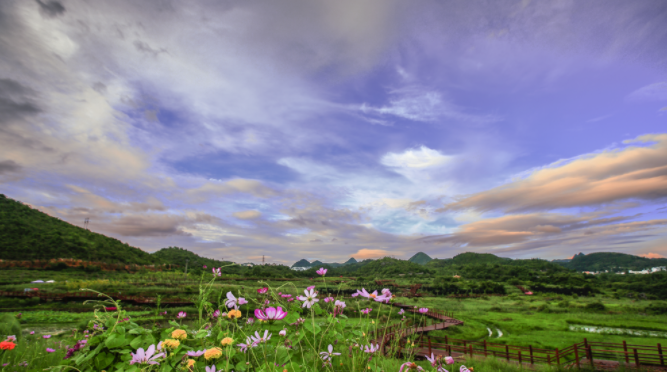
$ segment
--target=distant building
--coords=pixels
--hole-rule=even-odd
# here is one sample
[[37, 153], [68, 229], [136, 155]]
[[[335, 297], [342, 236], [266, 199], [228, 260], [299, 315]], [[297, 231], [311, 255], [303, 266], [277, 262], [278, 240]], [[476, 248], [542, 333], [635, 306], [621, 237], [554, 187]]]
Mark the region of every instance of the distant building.
[[290, 269], [297, 271], [304, 271], [309, 269], [309, 267], [293, 267]]

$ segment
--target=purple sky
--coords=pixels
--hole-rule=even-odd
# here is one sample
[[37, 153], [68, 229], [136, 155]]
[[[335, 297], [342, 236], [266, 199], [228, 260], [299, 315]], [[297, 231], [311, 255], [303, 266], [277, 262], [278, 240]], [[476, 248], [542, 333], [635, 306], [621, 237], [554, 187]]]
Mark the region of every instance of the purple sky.
[[420, 251], [442, 259], [464, 251], [487, 252], [513, 258], [563, 258], [579, 252], [612, 251], [654, 256], [667, 255], [667, 1], [394, 1], [388, 0], [286, 1], [146, 1], [10, 0], [0, 2], [0, 192], [80, 226], [88, 216], [90, 228], [151, 252], [166, 246], [181, 246], [206, 256], [237, 261], [267, 261], [290, 264], [301, 258], [333, 262], [390, 255], [404, 259]]

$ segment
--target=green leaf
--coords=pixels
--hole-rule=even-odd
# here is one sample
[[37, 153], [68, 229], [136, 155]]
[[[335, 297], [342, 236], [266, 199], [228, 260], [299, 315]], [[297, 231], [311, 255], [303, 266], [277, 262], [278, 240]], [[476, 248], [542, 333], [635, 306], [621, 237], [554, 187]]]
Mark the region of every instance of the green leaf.
[[282, 320], [285, 322], [288, 324], [289, 324], [293, 323], [297, 321], [299, 317], [299, 314], [295, 312], [291, 312]]
[[134, 349], [136, 350], [137, 349], [142, 345], [144, 341], [143, 336], [137, 336], [130, 342], [130, 346]]
[[290, 364], [285, 366], [285, 370], [286, 369], [290, 372], [301, 372], [301, 368], [297, 362], [291, 362]]
[[102, 351], [94, 360], [94, 362], [96, 369], [100, 371], [104, 369], [112, 363], [116, 356], [111, 353], [103, 352]]
[[241, 361], [237, 363], [235, 367], [235, 370], [240, 371], [245, 371], [246, 369], [246, 365], [244, 361]]
[[304, 324], [304, 328], [306, 329], [315, 335], [316, 335], [321, 331], [321, 327], [315, 323], [314, 326], [312, 320], [307, 320]]
[[171, 325], [175, 327], [175, 328], [179, 328], [181, 326], [178, 323], [172, 320], [170, 320], [169, 323]]
[[112, 334], [105, 342], [105, 345], [110, 349], [121, 347], [125, 345], [127, 345], [128, 342], [123, 335]]
[[195, 337], [195, 339], [199, 339], [203, 338], [207, 336], [208, 332], [207, 330], [201, 330], [199, 331], [198, 331]]
[[83, 354], [80, 355], [85, 355], [85, 358], [76, 361], [77, 366], [78, 365], [94, 357], [102, 350], [105, 345], [105, 344], [100, 343], [94, 350], [90, 351], [86, 354], [81, 353]]

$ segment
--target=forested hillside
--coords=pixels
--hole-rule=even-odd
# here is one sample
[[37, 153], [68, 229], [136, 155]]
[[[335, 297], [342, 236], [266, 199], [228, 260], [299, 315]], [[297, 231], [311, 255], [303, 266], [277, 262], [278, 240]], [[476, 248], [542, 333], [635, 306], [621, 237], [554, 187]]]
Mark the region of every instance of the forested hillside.
[[95, 233], [48, 215], [19, 202], [0, 194], [0, 259], [15, 260], [30, 260], [60, 258], [70, 258], [111, 263], [158, 264], [149, 253], [101, 234]]
[[156, 260], [164, 263], [184, 266], [187, 262], [189, 267], [194, 269], [206, 265], [208, 269], [215, 267], [219, 267], [231, 264], [231, 262], [212, 259], [200, 256], [186, 249], [178, 247], [169, 247], [167, 248], [163, 248], [151, 254]]
[[604, 252], [600, 252], [583, 255], [576, 255], [571, 261], [561, 264], [570, 269], [578, 271], [601, 271], [640, 270], [658, 266], [667, 266], [667, 259], [661, 258], [651, 259], [622, 253]]

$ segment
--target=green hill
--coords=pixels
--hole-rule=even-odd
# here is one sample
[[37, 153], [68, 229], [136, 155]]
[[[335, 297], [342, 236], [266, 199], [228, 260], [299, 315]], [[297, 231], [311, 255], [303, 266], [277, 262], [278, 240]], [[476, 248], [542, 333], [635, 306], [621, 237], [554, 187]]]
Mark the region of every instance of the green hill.
[[663, 258], [651, 259], [622, 253], [602, 252], [597, 252], [584, 255], [575, 255], [572, 260], [562, 265], [570, 269], [578, 271], [602, 271], [607, 270], [611, 271], [626, 270], [640, 270], [658, 266], [667, 266], [667, 259]]
[[353, 257], [352, 257], [346, 261], [343, 265], [352, 264], [359, 262]]
[[297, 267], [309, 267], [311, 266], [310, 262], [304, 259], [302, 259], [298, 261], [291, 266], [292, 268]]
[[156, 259], [147, 252], [101, 234], [95, 233], [48, 215], [17, 201], [0, 194], [0, 259], [13, 260], [28, 260], [62, 258], [70, 258], [111, 263], [142, 264], [157, 264]]
[[408, 261], [422, 265], [425, 265], [432, 260], [432, 258], [426, 254], [422, 252], [418, 252], [418, 253], [412, 256]]
[[151, 254], [155, 259], [161, 262], [183, 266], [184, 266], [187, 260], [190, 268], [204, 267], [205, 264], [209, 270], [214, 267], [219, 267], [230, 264], [231, 262], [205, 258], [185, 249], [177, 247], [169, 247], [167, 248], [163, 248]]
[[358, 263], [354, 258], [351, 258], [343, 264], [339, 263], [324, 263], [318, 260], [311, 262], [307, 261], [306, 259], [302, 259], [293, 264], [291, 267], [302, 267], [311, 268], [311, 267], [319, 269], [321, 267], [327, 266], [333, 268], [339, 267], [353, 263]]

